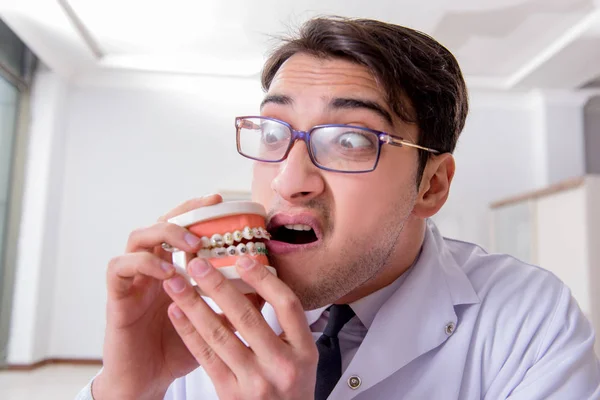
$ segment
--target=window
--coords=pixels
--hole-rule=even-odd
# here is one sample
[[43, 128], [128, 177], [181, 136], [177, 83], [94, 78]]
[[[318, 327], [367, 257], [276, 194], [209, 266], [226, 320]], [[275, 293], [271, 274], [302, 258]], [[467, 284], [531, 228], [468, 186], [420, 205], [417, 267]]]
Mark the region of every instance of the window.
[[0, 366], [5, 362], [9, 329], [10, 313], [12, 305], [12, 288], [14, 280], [14, 268], [16, 237], [11, 226], [17, 205], [13, 200], [15, 187], [19, 186], [15, 179], [15, 155], [19, 129], [19, 117], [23, 99], [27, 97], [34, 65], [35, 58], [25, 45], [10, 29], [4, 22], [0, 20]]

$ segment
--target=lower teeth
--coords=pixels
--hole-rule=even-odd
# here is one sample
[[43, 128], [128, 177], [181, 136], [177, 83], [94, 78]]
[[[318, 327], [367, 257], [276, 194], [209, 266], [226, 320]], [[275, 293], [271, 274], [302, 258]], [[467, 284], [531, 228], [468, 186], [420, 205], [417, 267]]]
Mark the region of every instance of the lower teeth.
[[197, 256], [204, 258], [220, 258], [228, 256], [239, 256], [247, 254], [254, 256], [261, 254], [266, 256], [268, 253], [265, 244], [261, 242], [250, 242], [246, 244], [241, 243], [236, 246], [231, 245], [227, 247], [217, 247], [210, 249], [203, 249], [197, 252]]

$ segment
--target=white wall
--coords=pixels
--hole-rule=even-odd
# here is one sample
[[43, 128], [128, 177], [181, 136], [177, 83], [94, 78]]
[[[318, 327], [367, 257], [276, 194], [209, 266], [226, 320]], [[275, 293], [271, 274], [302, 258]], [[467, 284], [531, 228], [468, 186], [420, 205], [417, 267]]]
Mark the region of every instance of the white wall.
[[[249, 188], [251, 162], [236, 154], [233, 121], [235, 115], [257, 113], [262, 94], [257, 80], [204, 78], [170, 75], [97, 73], [79, 78], [68, 87], [64, 114], [56, 89], [38, 90], [37, 108], [47, 108], [63, 119], [64, 129], [57, 127], [56, 141], [37, 146], [53, 148], [51, 161], [37, 161], [40, 170], [29, 177], [27, 200], [35, 205], [25, 218], [23, 225], [30, 228], [22, 234], [20, 249], [33, 249], [34, 254], [22, 252], [19, 267], [22, 276], [18, 283], [23, 299], [15, 303], [15, 316], [24, 310], [38, 319], [14, 322], [11, 363], [41, 357], [100, 358], [104, 331], [105, 269], [109, 259], [123, 252], [129, 231], [153, 223], [158, 216], [188, 198], [222, 189], [244, 190]], [[472, 93], [472, 111], [456, 152], [457, 173], [448, 204], [436, 218], [444, 234], [488, 246], [489, 237], [488, 204], [494, 200], [538, 187], [547, 166], [538, 168], [533, 154], [539, 141], [535, 134], [535, 104], [527, 94], [504, 94]], [[50, 135], [52, 124], [34, 116], [33, 135]], [[35, 285], [28, 284], [28, 274], [33, 276]], [[59, 100], [55, 110], [51, 106], [54, 99]], [[39, 343], [34, 351], [31, 343]]]
[[529, 94], [505, 94], [471, 93], [471, 110], [464, 130], [460, 138], [455, 154], [457, 168], [449, 198], [445, 206], [434, 219], [444, 235], [478, 243], [488, 250], [490, 242], [490, 221], [489, 204], [496, 200], [536, 188], [540, 185], [536, 170], [534, 154], [539, 141], [535, 134], [535, 104]]
[[59, 244], [53, 284], [55, 288], [53, 304], [54, 310], [49, 349], [50, 356], [73, 357], [99, 357], [104, 331], [105, 269], [109, 259], [123, 252], [128, 233], [135, 228], [152, 224], [158, 217], [184, 200], [221, 189], [241, 190], [250, 188], [250, 162], [237, 154], [235, 143], [234, 116], [257, 113], [262, 94], [257, 81], [234, 79], [180, 79], [163, 76], [144, 82], [112, 82], [116, 87], [101, 88], [88, 81], [71, 89], [66, 120], [66, 140], [63, 200], [60, 209], [61, 218], [58, 226]]
[[67, 84], [53, 73], [42, 67], [35, 81], [31, 97], [31, 120], [27, 153], [20, 233], [18, 245], [12, 316], [11, 321], [7, 362], [14, 364], [28, 364], [47, 357], [48, 346], [48, 333], [51, 329], [53, 312], [52, 300], [54, 288], [53, 282], [56, 270], [56, 250], [59, 244], [56, 228], [60, 217], [58, 211], [62, 197], [62, 184], [63, 160], [65, 151], [63, 121], [67, 91]]
[[534, 219], [536, 223], [534, 227], [537, 236], [535, 245], [539, 264], [551, 271], [569, 287], [584, 313], [590, 317], [593, 300], [590, 291], [590, 267], [587, 226], [590, 210], [587, 203], [587, 186], [583, 185], [577, 188], [542, 197], [536, 201]]
[[457, 169], [451, 195], [446, 205], [435, 219], [446, 235], [478, 243], [488, 250], [491, 237], [489, 203], [535, 190], [585, 174], [585, 140], [583, 107], [587, 98], [587, 93], [557, 91], [533, 92], [526, 93], [499, 93], [479, 92], [471, 93], [471, 112], [455, 153]]

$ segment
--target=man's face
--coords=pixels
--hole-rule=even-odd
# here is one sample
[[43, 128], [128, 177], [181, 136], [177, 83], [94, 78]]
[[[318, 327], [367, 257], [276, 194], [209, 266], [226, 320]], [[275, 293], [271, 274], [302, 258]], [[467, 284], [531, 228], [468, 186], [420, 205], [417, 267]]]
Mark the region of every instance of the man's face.
[[[301, 245], [294, 232], [284, 227], [277, 228], [274, 239], [292, 244], [276, 243], [270, 249], [270, 261], [277, 270], [279, 277], [295, 291], [306, 309], [313, 309], [333, 302], [355, 290], [394, 262], [394, 257], [402, 252], [403, 236], [411, 233], [402, 230], [410, 217], [417, 197], [416, 176], [418, 164], [418, 151], [405, 147], [383, 146], [378, 166], [373, 172], [354, 174], [323, 171], [311, 163], [305, 142], [297, 141], [285, 161], [278, 163], [256, 163], [253, 172], [253, 199], [263, 204], [269, 213], [268, 218], [271, 224], [299, 224], [312, 226], [319, 240]], [[341, 59], [321, 59], [298, 53], [289, 59], [279, 70], [273, 80], [260, 114], [285, 121], [295, 129], [305, 131], [319, 124], [345, 124], [361, 126], [397, 135], [407, 139], [416, 139], [417, 128], [394, 118], [383, 92], [367, 68]], [[360, 106], [360, 101], [378, 105], [392, 120], [369, 107]], [[338, 99], [351, 99], [359, 102], [345, 102]]]

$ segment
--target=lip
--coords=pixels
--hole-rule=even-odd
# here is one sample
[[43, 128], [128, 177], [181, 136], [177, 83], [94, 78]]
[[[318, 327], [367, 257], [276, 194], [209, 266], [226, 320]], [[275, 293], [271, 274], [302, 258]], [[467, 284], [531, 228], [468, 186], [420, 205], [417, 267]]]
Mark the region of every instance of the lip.
[[281, 226], [286, 225], [301, 224], [310, 226], [313, 230], [317, 238], [315, 242], [304, 244], [293, 244], [272, 239], [265, 243], [270, 254], [277, 255], [288, 254], [293, 252], [309, 250], [320, 245], [323, 236], [320, 222], [314, 215], [304, 212], [306, 213], [291, 214], [277, 213], [268, 222], [266, 227], [269, 232]]

